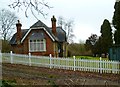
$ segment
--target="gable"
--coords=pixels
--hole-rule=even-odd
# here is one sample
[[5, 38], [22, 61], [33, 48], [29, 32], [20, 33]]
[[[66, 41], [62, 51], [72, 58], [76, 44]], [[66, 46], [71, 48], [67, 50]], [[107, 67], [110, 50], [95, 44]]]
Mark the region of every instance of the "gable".
[[31, 35], [29, 37], [30, 40], [40, 39], [39, 40], [45, 39], [45, 35], [44, 32], [40, 31], [33, 31]]
[[30, 27], [31, 28], [43, 27], [47, 29], [49, 28], [42, 22], [42, 21], [38, 20], [37, 22]]
[[22, 37], [21, 43], [23, 43], [23, 42], [28, 35], [32, 30], [36, 30], [40, 29], [44, 30], [53, 41], [56, 41], [57, 39], [58, 38], [54, 38], [44, 27], [38, 27], [34, 28], [30, 28], [23, 38]]
[[[36, 29], [44, 30], [52, 40], [52, 41], [65, 42], [66, 40], [66, 34], [64, 30], [60, 27], [56, 27], [57, 36], [54, 35], [51, 30], [53, 28], [48, 27], [42, 22], [40, 20], [38, 21], [29, 28], [31, 29], [25, 29], [21, 30], [22, 34], [21, 43], [23, 43], [23, 42], [28, 35], [32, 30], [38, 30]], [[10, 44], [16, 44], [16, 33], [15, 33], [12, 38], [10, 42]], [[40, 37], [41, 36], [42, 39], [43, 37], [40, 33], [40, 35], [37, 33], [36, 34], [38, 35], [33, 35], [35, 36], [30, 38], [34, 38], [38, 36]]]

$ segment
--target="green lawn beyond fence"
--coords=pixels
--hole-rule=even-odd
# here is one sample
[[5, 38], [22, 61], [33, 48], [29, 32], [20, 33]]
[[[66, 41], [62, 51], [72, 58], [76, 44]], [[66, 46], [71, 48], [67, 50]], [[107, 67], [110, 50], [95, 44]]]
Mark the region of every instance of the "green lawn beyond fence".
[[75, 70], [84, 71], [94, 72], [105, 73], [111, 73], [120, 74], [120, 62], [116, 61], [103, 60], [99, 58], [100, 59], [94, 60], [88, 58], [86, 59], [82, 57], [81, 58], [73, 56], [75, 57], [71, 58], [54, 58], [51, 56], [48, 57], [44, 56], [34, 56], [32, 55], [31, 57], [31, 54], [27, 55], [23, 55], [8, 53], [1, 53], [0, 56], [2, 56], [2, 62], [5, 62], [17, 64], [22, 64], [32, 66], [46, 67], [53, 68], [63, 69], [72, 70], [77, 71]]

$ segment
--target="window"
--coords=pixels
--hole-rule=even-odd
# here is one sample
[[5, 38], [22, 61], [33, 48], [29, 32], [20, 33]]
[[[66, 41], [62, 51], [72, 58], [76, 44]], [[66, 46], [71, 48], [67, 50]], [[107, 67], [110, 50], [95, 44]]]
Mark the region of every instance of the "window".
[[37, 39], [39, 40], [30, 40], [29, 43], [29, 48], [30, 52], [42, 51], [46, 51], [46, 40], [45, 39], [41, 40]]

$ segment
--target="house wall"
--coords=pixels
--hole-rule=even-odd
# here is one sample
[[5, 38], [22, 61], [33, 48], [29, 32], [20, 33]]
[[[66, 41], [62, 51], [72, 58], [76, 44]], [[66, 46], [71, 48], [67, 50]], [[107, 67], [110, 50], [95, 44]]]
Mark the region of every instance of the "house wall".
[[11, 45], [11, 51], [13, 51], [13, 53], [19, 54], [23, 54], [23, 52], [22, 45]]
[[12, 45], [12, 49], [14, 53], [19, 54], [28, 54], [29, 53], [29, 38], [32, 33], [32, 32], [36, 31], [40, 31], [44, 32], [46, 41], [46, 51], [42, 52], [38, 51], [40, 52], [30, 52], [32, 55], [36, 55], [49, 56], [47, 55], [52, 54], [52, 56], [56, 56], [57, 55], [56, 50], [57, 50], [56, 43], [57, 42], [53, 42], [51, 38], [50, 39], [50, 35], [49, 37], [48, 35], [44, 30], [40, 29], [37, 30], [36, 28], [35, 30], [31, 30], [31, 31], [25, 39], [22, 44], [18, 45]]

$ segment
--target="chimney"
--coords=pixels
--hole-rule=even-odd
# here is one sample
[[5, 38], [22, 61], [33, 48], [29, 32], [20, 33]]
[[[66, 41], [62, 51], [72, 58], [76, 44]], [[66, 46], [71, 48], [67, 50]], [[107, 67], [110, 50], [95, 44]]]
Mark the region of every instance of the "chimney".
[[16, 37], [17, 35], [16, 40], [17, 40], [17, 44], [20, 44], [21, 36], [22, 38], [21, 27], [22, 25], [18, 19], [18, 23], [16, 24], [17, 32]]
[[52, 26], [52, 33], [56, 36], [57, 35], [56, 30], [56, 18], [54, 16], [51, 18]]

